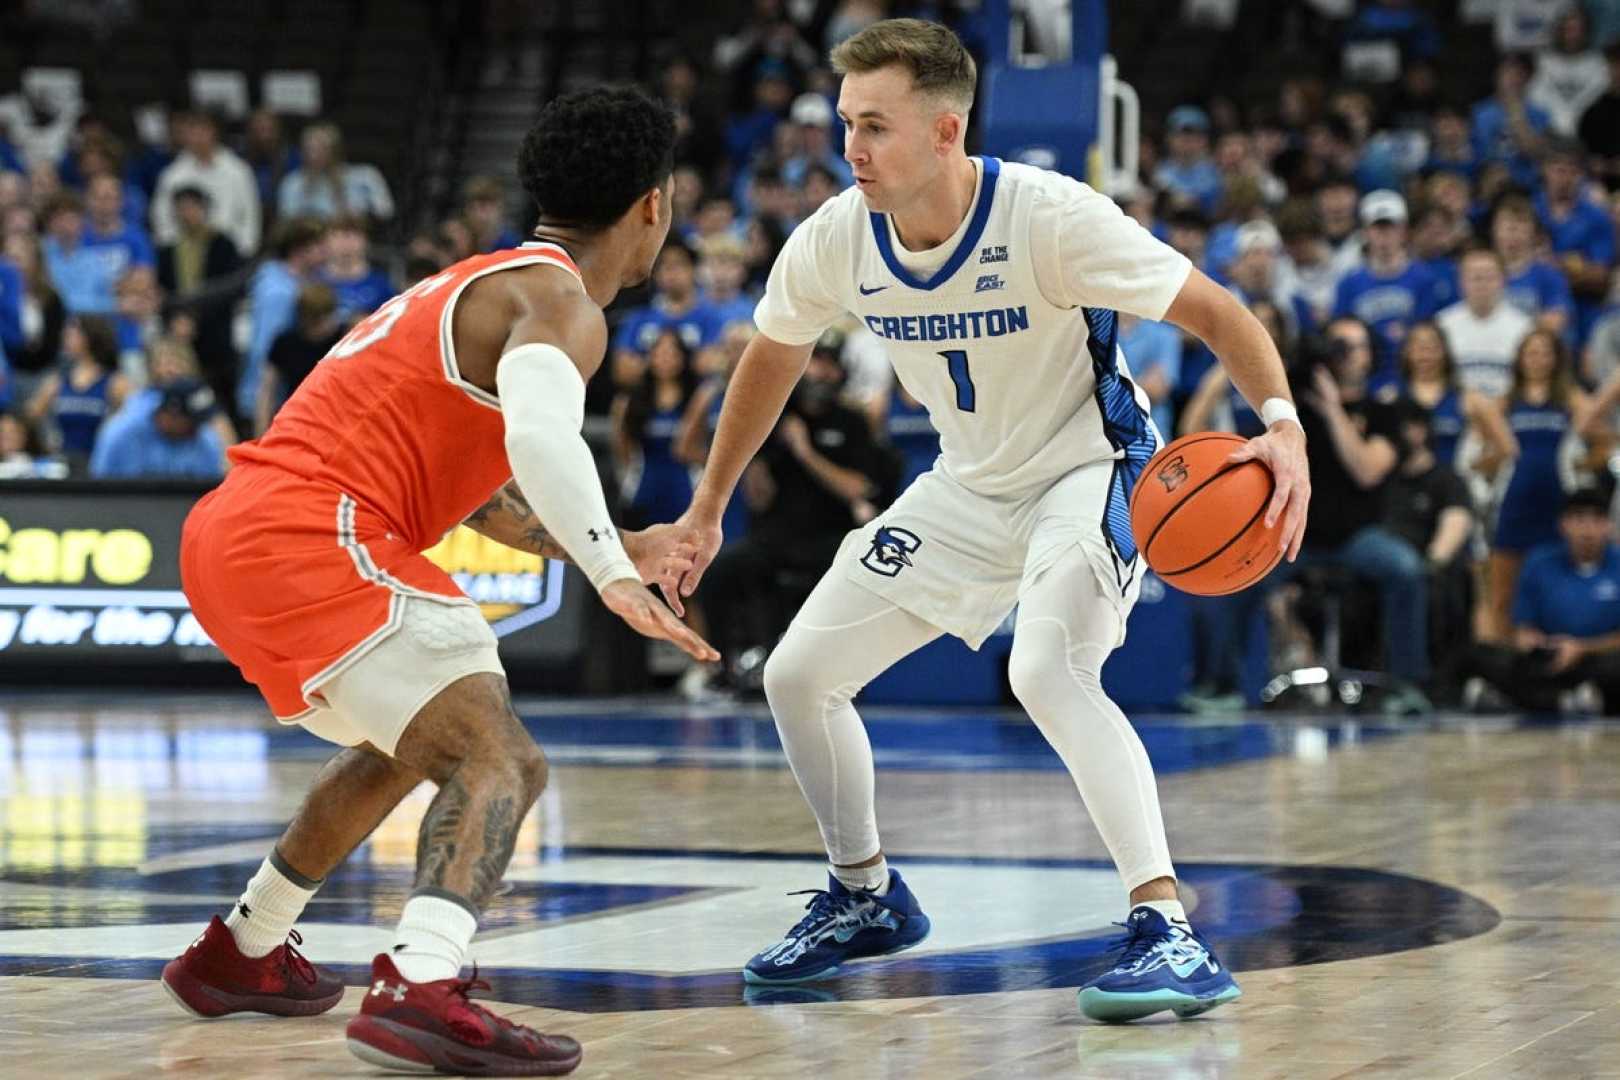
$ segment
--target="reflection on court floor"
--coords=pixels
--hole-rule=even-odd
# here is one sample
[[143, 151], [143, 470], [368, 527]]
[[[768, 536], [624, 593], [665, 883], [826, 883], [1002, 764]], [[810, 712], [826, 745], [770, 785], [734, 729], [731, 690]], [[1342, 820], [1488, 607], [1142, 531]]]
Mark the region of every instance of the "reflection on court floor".
[[[707, 1039], [755, 1046], [750, 1006], [804, 1013], [795, 1030], [841, 1030], [826, 1008], [855, 1009], [875, 1021], [853, 1037], [876, 1046], [924, 1017], [935, 1061], [972, 1062], [969, 1044], [986, 1017], [1011, 1014], [1037, 1031], [1035, 1058], [1077, 1038], [1127, 1073], [1156, 1061], [1180, 1075], [1275, 1075], [1276, 1042], [1305, 1032], [1342, 1030], [1319, 1012], [1374, 1008], [1397, 1039], [1452, 1011], [1416, 1001], [1424, 985], [1488, 1005], [1499, 994], [1481, 972], [1511, 979], [1527, 933], [1551, 948], [1584, 918], [1614, 921], [1614, 858], [1563, 863], [1566, 886], [1596, 906], [1544, 908], [1533, 877], [1550, 866], [1547, 850], [1602, 846], [1590, 831], [1567, 835], [1568, 798], [1619, 825], [1615, 730], [1600, 724], [1571, 727], [1436, 722], [1422, 728], [1244, 718], [1225, 724], [1141, 718], [1194, 918], [1244, 983], [1244, 1002], [1172, 1036], [1149, 1024], [1139, 1036], [1086, 1026], [1072, 1009], [1072, 990], [1104, 966], [1125, 896], [1060, 762], [1021, 715], [872, 711], [885, 844], [930, 912], [936, 930], [922, 947], [802, 988], [744, 988], [739, 964], [798, 918], [804, 897], [784, 894], [825, 885], [816, 835], [764, 713], [627, 702], [589, 712], [532, 702], [521, 711], [554, 762], [553, 784], [524, 824], [506, 884], [490, 907], [472, 954], [499, 1001], [586, 1014], [606, 1042], [661, 1013], [702, 1018]], [[236, 894], [279, 831], [327, 748], [298, 730], [267, 725], [244, 700], [151, 700], [139, 709], [101, 699], [31, 698], [0, 709], [0, 984], [9, 987], [8, 1038], [48, 1051], [47, 1001], [53, 1009], [127, 986], [126, 1033], [151, 1064], [181, 1040], [196, 1060], [225, 1059], [162, 1001], [150, 979]], [[411, 886], [417, 825], [432, 792], [424, 785], [327, 882], [300, 922], [308, 954], [359, 985]], [[729, 1075], [799, 1075], [798, 1040], [786, 1036]], [[1377, 1058], [1358, 1036], [1338, 1045], [1346, 1070]], [[1547, 1013], [1506, 1008], [1508, 1029], [1536, 1032]], [[1456, 1049], [1455, 1062], [1484, 1062], [1495, 1036]], [[289, 1028], [250, 1020], [235, 1028], [276, 1043]], [[342, 1030], [296, 1020], [315, 1048]], [[1399, 975], [1390, 1001], [1363, 992]], [[353, 1069], [331, 1042], [333, 1069]], [[1588, 985], [1616, 980], [1594, 966]]]

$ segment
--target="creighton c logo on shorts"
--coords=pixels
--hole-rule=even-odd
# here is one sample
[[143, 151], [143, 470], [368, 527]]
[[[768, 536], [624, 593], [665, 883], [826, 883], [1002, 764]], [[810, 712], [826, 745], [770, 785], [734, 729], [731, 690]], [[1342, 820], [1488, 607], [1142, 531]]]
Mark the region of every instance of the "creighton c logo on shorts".
[[862, 565], [869, 570], [884, 576], [895, 577], [904, 567], [913, 565], [910, 555], [921, 547], [922, 541], [915, 533], [903, 528], [883, 526], [877, 529], [871, 541], [871, 547], [861, 559]]

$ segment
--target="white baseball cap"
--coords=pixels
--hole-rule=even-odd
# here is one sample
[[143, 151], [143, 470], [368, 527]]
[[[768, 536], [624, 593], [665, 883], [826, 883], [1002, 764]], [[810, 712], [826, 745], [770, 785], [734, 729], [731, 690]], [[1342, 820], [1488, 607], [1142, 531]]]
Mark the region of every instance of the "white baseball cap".
[[1370, 192], [1361, 199], [1359, 206], [1359, 217], [1362, 225], [1370, 225], [1381, 222], [1408, 223], [1408, 213], [1405, 199], [1397, 192], [1386, 188]]
[[826, 127], [832, 125], [833, 111], [825, 96], [814, 92], [807, 92], [799, 96], [793, 101], [790, 111], [790, 118], [793, 123], [809, 126]]
[[1236, 251], [1240, 256], [1252, 250], [1261, 249], [1279, 251], [1282, 247], [1282, 239], [1276, 227], [1269, 221], [1262, 218], [1247, 222], [1237, 229], [1235, 239]]

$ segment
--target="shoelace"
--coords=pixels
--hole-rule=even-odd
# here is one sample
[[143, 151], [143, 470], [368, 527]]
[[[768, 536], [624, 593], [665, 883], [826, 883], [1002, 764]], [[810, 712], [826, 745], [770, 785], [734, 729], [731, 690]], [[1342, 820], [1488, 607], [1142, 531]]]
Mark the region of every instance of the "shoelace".
[[283, 944], [284, 958], [287, 967], [298, 975], [303, 981], [312, 985], [317, 982], [317, 973], [312, 963], [302, 956], [294, 946], [302, 944], [302, 938], [298, 931], [291, 929], [288, 934], [288, 940]]
[[789, 933], [789, 937], [796, 936], [823, 919], [830, 918], [840, 921], [850, 914], [859, 901], [853, 893], [842, 897], [836, 897], [826, 890], [797, 890], [786, 895], [809, 895], [813, 898], [806, 903], [807, 915], [800, 920]]
[[1145, 922], [1139, 922], [1134, 925], [1115, 921], [1112, 925], [1118, 926], [1127, 931], [1126, 937], [1114, 943], [1113, 947], [1122, 949], [1121, 954], [1114, 965], [1115, 969], [1132, 967], [1148, 954], [1155, 946], [1160, 935], [1146, 928]]
[[492, 985], [478, 977], [478, 965], [474, 964], [471, 978], [457, 981], [451, 992], [463, 998], [469, 1009], [495, 1022], [499, 1027], [525, 1034], [530, 1030], [491, 1011], [472, 999], [469, 994], [475, 990], [493, 990]]

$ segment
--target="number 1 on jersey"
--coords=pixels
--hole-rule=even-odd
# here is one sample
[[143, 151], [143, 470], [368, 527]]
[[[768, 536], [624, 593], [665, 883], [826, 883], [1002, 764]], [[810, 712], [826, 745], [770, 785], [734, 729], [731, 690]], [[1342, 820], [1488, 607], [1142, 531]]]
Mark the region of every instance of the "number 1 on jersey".
[[975, 388], [972, 382], [968, 363], [967, 352], [963, 350], [946, 350], [938, 353], [947, 360], [948, 370], [956, 389], [957, 406], [960, 411], [975, 412]]

